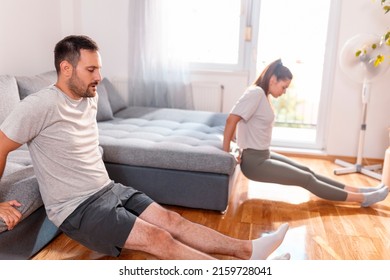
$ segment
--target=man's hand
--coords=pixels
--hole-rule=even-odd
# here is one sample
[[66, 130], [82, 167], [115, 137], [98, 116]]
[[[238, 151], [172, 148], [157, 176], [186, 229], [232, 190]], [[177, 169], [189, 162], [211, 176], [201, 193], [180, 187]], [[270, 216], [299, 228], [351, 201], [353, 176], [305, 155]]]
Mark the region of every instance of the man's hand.
[[18, 224], [22, 217], [22, 214], [14, 207], [18, 207], [22, 205], [18, 202], [19, 201], [13, 200], [11, 201], [1, 202], [0, 205], [0, 218], [4, 221], [8, 228], [8, 230], [11, 230]]

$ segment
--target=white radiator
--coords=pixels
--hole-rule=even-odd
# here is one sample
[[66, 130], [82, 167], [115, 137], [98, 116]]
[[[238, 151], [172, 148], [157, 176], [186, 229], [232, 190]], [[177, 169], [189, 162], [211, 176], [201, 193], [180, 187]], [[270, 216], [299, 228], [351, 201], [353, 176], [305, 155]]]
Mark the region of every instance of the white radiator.
[[217, 112], [222, 112], [223, 106], [223, 92], [224, 86], [218, 83], [214, 82], [191, 82], [192, 90], [194, 110], [206, 111]]

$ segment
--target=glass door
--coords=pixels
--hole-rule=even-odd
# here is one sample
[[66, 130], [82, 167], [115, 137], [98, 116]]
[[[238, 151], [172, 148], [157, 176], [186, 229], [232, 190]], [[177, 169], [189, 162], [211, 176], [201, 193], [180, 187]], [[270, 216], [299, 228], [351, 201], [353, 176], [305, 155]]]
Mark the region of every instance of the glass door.
[[329, 38], [335, 35], [331, 32], [330, 19], [338, 15], [331, 13], [332, 0], [311, 1], [307, 0], [261, 0], [259, 21], [256, 70], [258, 75], [268, 63], [276, 59], [281, 58], [284, 64], [292, 71], [294, 78], [286, 94], [282, 98], [272, 100], [276, 116], [273, 137], [273, 146], [322, 149], [324, 144], [323, 138], [324, 120], [322, 116], [326, 105], [327, 90], [326, 86], [327, 70], [330, 66], [329, 59], [331, 55], [329, 45]]

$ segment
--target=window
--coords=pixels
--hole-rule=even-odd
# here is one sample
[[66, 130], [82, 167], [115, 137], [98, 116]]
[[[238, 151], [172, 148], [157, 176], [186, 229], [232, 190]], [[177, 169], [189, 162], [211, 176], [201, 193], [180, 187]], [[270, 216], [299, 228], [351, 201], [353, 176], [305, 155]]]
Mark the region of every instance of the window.
[[242, 67], [242, 58], [243, 54], [241, 37], [243, 36], [242, 28], [241, 5], [241, 0], [165, 0], [163, 5], [164, 9], [165, 23], [169, 24], [170, 35], [167, 35], [175, 45], [180, 44], [182, 58], [196, 68], [219, 68], [230, 69]]
[[164, 8], [165, 22], [169, 22], [170, 34], [164, 34], [165, 38], [169, 39], [185, 61], [189, 62], [191, 70], [217, 70], [248, 73], [248, 86], [266, 65], [277, 58], [282, 58], [284, 64], [290, 68], [295, 77], [286, 95], [274, 101], [273, 105], [276, 111], [276, 121], [272, 144], [275, 146], [322, 149], [324, 145], [323, 137], [325, 128], [324, 117], [326, 103], [326, 92], [330, 90], [331, 75], [329, 70], [334, 62], [334, 49], [328, 39], [336, 36], [339, 2], [334, 0], [323, 0], [314, 2], [310, 0], [207, 0], [164, 0]]

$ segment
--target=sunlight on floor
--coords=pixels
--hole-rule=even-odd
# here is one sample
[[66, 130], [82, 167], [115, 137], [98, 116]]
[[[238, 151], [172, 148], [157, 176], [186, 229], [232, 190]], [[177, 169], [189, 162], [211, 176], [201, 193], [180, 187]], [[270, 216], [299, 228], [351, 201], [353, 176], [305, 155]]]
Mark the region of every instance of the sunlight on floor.
[[298, 204], [307, 202], [311, 199], [310, 194], [308, 191], [300, 187], [292, 186], [288, 186], [276, 184], [257, 182], [248, 180], [248, 189], [247, 193], [248, 199], [258, 199], [274, 201], [279, 201], [288, 203], [293, 204]]

